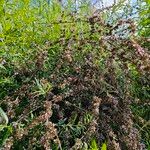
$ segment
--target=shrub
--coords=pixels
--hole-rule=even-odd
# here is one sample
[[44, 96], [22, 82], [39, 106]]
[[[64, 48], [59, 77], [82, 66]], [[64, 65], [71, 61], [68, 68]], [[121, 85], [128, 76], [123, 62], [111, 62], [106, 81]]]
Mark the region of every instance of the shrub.
[[[81, 11], [73, 13], [71, 7], [63, 11], [59, 4], [55, 3], [49, 5], [44, 3], [37, 7], [30, 6], [30, 3], [25, 1], [19, 4], [17, 2], [5, 2], [3, 6], [3, 13], [1, 21], [2, 30], [1, 53], [1, 76], [0, 89], [1, 107], [8, 117], [9, 121], [8, 126], [1, 131], [1, 144], [3, 149], [76, 149], [90, 149], [94, 139], [96, 146], [101, 147], [105, 142], [109, 150], [120, 149], [139, 150], [144, 148], [139, 132], [135, 127], [134, 121], [135, 117], [131, 110], [131, 105], [136, 105], [136, 99], [141, 97], [141, 87], [143, 91], [142, 94], [147, 93], [145, 98], [149, 97], [149, 67], [150, 56], [148, 50], [144, 47], [142, 47], [143, 39], [135, 35], [136, 27], [132, 20], [120, 20], [116, 23], [111, 25], [105, 22], [103, 14], [89, 15]], [[120, 35], [120, 29], [123, 35]]]

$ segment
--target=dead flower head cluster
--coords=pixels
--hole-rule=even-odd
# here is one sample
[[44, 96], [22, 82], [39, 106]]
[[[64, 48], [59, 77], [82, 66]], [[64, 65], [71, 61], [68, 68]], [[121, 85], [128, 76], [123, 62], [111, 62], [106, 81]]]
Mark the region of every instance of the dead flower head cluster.
[[[111, 26], [101, 20], [100, 16], [93, 16], [84, 20], [89, 28], [88, 32], [75, 33], [75, 29], [69, 29], [73, 32], [69, 38], [63, 37], [54, 42], [46, 43], [44, 48], [38, 52], [33, 62], [36, 67], [28, 72], [28, 76], [32, 79], [21, 83], [20, 87], [7, 96], [1, 103], [1, 105], [8, 115], [9, 123], [12, 127], [12, 131], [3, 145], [3, 150], [15, 149], [19, 144], [25, 149], [76, 149], [74, 150], [81, 149], [82, 150], [90, 146], [90, 141], [95, 138], [100, 148], [105, 141], [109, 150], [144, 150], [144, 146], [141, 142], [140, 134], [134, 126], [133, 115], [131, 111], [130, 106], [134, 100], [131, 93], [132, 77], [133, 70], [140, 75], [146, 76], [147, 82], [149, 81], [148, 72], [150, 68], [150, 56], [145, 48], [142, 47], [142, 41], [139, 45], [139, 41], [134, 34], [136, 28], [134, 24], [131, 20], [121, 20], [115, 25]], [[49, 51], [54, 45], [59, 45], [59, 54], [54, 65], [54, 68], [51, 73], [47, 64], [50, 56]], [[123, 25], [125, 25], [129, 35], [131, 36], [131, 39], [120, 35], [114, 32]], [[62, 35], [65, 35], [65, 30], [62, 30]], [[21, 74], [21, 76], [25, 76], [25, 74]], [[43, 71], [44, 76], [41, 75]]]

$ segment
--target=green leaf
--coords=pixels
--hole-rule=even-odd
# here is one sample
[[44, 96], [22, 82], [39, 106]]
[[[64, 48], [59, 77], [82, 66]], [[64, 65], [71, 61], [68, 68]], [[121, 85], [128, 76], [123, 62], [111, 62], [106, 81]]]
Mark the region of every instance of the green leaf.
[[1, 22], [0, 24], [0, 33], [4, 32], [3, 31], [3, 28]]
[[106, 143], [103, 143], [102, 148], [101, 146], [101, 150], [107, 150], [107, 146]]
[[0, 84], [7, 84], [5, 83], [10, 84], [12, 83], [12, 82], [10, 78], [5, 78], [3, 79], [4, 78], [0, 79]]
[[1, 131], [5, 128], [7, 128], [7, 125], [0, 125], [0, 131]]
[[94, 138], [91, 142], [90, 150], [98, 150], [98, 147], [95, 139]]
[[1, 63], [0, 65], [0, 69], [2, 69], [6, 70], [6, 69]]
[[[5, 121], [5, 125], [9, 124], [8, 123], [8, 118], [6, 114], [0, 106], [0, 115]], [[1, 128], [2, 128], [2, 127], [1, 126]]]
[[5, 1], [4, 0], [0, 0], [0, 10], [4, 8], [3, 7]]
[[12, 23], [8, 22], [7, 23], [5, 26], [5, 31], [9, 31], [11, 28], [11, 24]]

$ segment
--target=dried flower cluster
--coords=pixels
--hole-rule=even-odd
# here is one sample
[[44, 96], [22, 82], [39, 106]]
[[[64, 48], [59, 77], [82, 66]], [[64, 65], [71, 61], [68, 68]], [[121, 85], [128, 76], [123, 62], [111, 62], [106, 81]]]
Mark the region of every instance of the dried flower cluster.
[[[143, 74], [150, 72], [150, 56], [147, 50], [143, 48], [138, 42], [134, 34], [136, 28], [134, 24], [131, 20], [119, 21], [116, 25], [112, 26], [105, 24], [99, 16], [93, 16], [85, 21], [89, 26], [89, 33], [85, 32], [81, 32], [79, 38], [74, 36], [74, 31], [72, 28], [72, 36], [68, 39], [62, 38], [56, 42], [52, 42], [47, 49], [57, 42], [60, 43], [62, 51], [61, 50], [54, 68], [53, 72], [48, 75], [45, 80], [41, 78], [41, 75], [37, 74], [37, 69], [41, 72], [46, 59], [48, 62], [48, 51], [40, 50], [34, 62], [36, 67], [32, 74], [32, 79], [27, 83], [22, 84], [22, 86], [5, 98], [1, 103], [5, 110], [9, 118], [9, 122], [14, 128], [8, 140], [4, 143], [3, 150], [15, 149], [18, 143], [22, 145], [24, 149], [34, 149], [38, 148], [47, 150], [54, 147], [69, 149], [83, 149], [86, 144], [89, 146], [90, 141], [93, 137], [98, 141], [98, 145], [101, 146], [104, 141], [107, 141], [108, 147], [109, 150], [144, 150], [144, 147], [140, 140], [140, 136], [138, 131], [134, 126], [133, 117], [130, 106], [133, 100], [130, 89], [130, 85], [132, 81], [131, 72], [131, 68], [134, 67], [137, 72]], [[132, 39], [121, 37], [114, 32], [120, 25], [127, 25], [131, 28], [125, 29], [131, 33]], [[39, 88], [42, 93], [38, 94], [32, 89], [37, 89], [36, 85], [35, 78], [39, 78], [41, 85]], [[45, 92], [44, 85], [49, 83], [52, 84], [52, 88], [51, 88]], [[43, 71], [49, 72], [48, 68]], [[27, 144], [23, 144], [25, 140]], [[147, 75], [147, 80], [150, 80]]]

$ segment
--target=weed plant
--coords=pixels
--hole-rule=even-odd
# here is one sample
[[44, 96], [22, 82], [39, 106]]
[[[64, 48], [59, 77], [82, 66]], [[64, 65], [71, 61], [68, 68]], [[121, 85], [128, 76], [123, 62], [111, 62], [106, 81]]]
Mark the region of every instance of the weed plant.
[[121, 19], [112, 24], [107, 23], [107, 12], [103, 11], [99, 13], [93, 14], [91, 9], [88, 4], [82, 2], [78, 10], [70, 0], [62, 7], [60, 3], [52, 0], [50, 3], [38, 1], [34, 3], [28, 0], [20, 1], [16, 0], [10, 1], [6, 1], [2, 0], [0, 4], [0, 143], [1, 149], [8, 150], [36, 149], [71, 150], [96, 150], [100, 149], [117, 150], [143, 150], [150, 147], [149, 138], [150, 129], [149, 118], [150, 114], [149, 109], [150, 88], [149, 84], [150, 80], [150, 57], [148, 49], [148, 40], [135, 34], [137, 33], [135, 22], [129, 19]]

